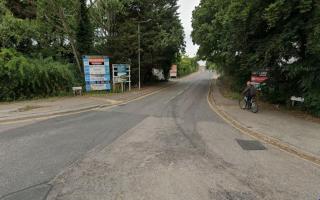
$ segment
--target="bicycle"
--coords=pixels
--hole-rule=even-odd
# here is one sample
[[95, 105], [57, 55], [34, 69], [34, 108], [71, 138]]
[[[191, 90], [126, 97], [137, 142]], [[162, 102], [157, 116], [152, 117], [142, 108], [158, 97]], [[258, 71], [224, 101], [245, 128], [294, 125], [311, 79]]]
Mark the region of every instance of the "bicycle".
[[239, 99], [239, 105], [241, 109], [246, 110], [246, 109], [251, 111], [253, 113], [258, 113], [259, 110], [257, 102], [256, 97], [252, 97], [250, 102], [248, 104], [247, 102], [247, 98], [245, 95], [243, 98]]

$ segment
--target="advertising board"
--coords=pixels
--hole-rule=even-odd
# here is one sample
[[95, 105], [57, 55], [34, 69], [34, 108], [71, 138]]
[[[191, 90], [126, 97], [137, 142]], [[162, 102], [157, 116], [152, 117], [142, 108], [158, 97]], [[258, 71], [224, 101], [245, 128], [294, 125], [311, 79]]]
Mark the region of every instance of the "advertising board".
[[83, 56], [83, 60], [85, 76], [86, 87], [86, 91], [96, 91], [111, 90], [111, 86], [110, 82], [111, 80], [110, 65], [110, 61], [109, 57], [105, 56]]

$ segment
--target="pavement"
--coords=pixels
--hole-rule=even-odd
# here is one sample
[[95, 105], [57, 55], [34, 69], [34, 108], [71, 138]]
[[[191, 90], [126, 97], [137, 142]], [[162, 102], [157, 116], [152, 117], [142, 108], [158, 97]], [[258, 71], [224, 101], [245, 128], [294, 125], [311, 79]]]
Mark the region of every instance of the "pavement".
[[144, 87], [140, 90], [134, 88], [131, 92], [119, 93], [95, 94], [83, 96], [69, 97], [56, 97], [45, 99], [7, 103], [0, 103], [0, 124], [7, 123], [15, 122], [23, 120], [35, 119], [39, 118], [71, 113], [82, 111], [86, 111], [91, 110], [97, 108], [110, 106], [120, 104], [124, 102], [129, 101], [154, 92], [174, 84], [174, 80], [172, 82], [153, 85]]
[[299, 156], [304, 154], [310, 160], [320, 165], [320, 123], [313, 122], [293, 115], [289, 113], [273, 109], [261, 108], [258, 114], [254, 114], [246, 110], [240, 110], [238, 101], [226, 98], [221, 93], [218, 84], [213, 84], [212, 93], [213, 100], [219, 111], [226, 115], [229, 120], [236, 123], [241, 128], [248, 132], [253, 132], [266, 138], [269, 140], [273, 140], [273, 142], [278, 143], [286, 149], [291, 149]]
[[276, 147], [254, 139], [236, 129], [212, 110], [207, 100], [212, 74], [208, 72], [201, 72], [179, 81], [173, 86], [139, 100], [126, 103], [116, 106], [97, 109], [90, 111], [45, 120], [0, 132], [0, 199], [19, 199], [94, 200], [98, 199], [105, 200], [141, 200], [160, 199], [183, 200], [187, 199], [202, 200], [224, 200], [231, 199], [262, 200], [320, 199], [320, 168], [312, 163], [287, 153]]

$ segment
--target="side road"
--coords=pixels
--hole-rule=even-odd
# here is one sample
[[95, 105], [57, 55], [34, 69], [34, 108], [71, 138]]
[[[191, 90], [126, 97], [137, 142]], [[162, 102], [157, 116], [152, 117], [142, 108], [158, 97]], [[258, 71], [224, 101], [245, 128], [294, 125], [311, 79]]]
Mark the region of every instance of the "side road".
[[172, 81], [165, 83], [161, 83], [154, 85], [145, 87], [140, 90], [134, 89], [130, 92], [114, 94], [98, 95], [91, 95], [85, 96], [53, 98], [12, 103], [4, 103], [0, 104], [0, 123], [8, 123], [15, 122], [23, 120], [35, 119], [39, 118], [55, 116], [66, 114], [70, 114], [83, 111], [86, 111], [98, 108], [105, 107], [122, 104], [122, 103], [136, 99], [141, 97], [158, 91], [162, 89], [171, 86], [176, 82]]
[[212, 104], [214, 109], [228, 122], [241, 131], [266, 142], [278, 147], [283, 150], [319, 165], [320, 163], [320, 124], [318, 123], [308, 121], [277, 110], [261, 110], [257, 115], [239, 108], [238, 101], [226, 98], [221, 94], [216, 82], [215, 78], [212, 85], [212, 89], [209, 100]]

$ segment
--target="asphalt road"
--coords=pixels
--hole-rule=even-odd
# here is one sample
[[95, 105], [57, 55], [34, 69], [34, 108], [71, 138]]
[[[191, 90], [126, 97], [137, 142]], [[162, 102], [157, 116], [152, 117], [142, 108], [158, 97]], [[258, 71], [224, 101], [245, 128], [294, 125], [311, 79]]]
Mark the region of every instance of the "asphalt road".
[[[50, 181], [74, 162], [82, 159], [90, 152], [99, 152], [111, 145], [116, 147], [118, 143], [122, 148], [123, 153], [117, 157], [114, 149], [105, 151], [104, 156], [127, 163], [126, 168], [122, 165], [113, 165], [122, 172], [109, 175], [115, 183], [113, 191], [121, 190], [122, 195], [131, 194], [126, 199], [257, 199], [320, 199], [320, 169], [312, 164], [243, 135], [226, 123], [209, 108], [207, 101], [207, 96], [211, 74], [207, 72], [202, 72], [182, 80], [176, 85], [161, 92], [143, 99], [110, 109], [106, 109], [51, 119], [35, 123], [12, 128], [6, 127], [4, 131], [0, 132], [0, 199], [34, 200], [45, 199], [52, 186]], [[156, 181], [151, 184], [143, 185], [147, 177], [146, 172], [154, 173], [155, 169], [161, 171], [158, 166], [166, 166], [172, 170], [173, 174], [168, 175], [166, 170], [159, 180], [153, 176]], [[144, 167], [144, 171], [132, 171], [154, 152], [159, 156], [152, 157]], [[91, 191], [87, 199], [96, 199], [94, 192], [102, 194], [97, 186], [94, 190], [88, 186], [87, 191]], [[111, 193], [99, 199], [116, 199], [116, 195]], [[140, 147], [130, 146], [135, 139], [141, 141]], [[78, 199], [67, 194], [63, 194], [60, 199]], [[117, 185], [131, 184], [130, 188], [117, 188]], [[134, 188], [133, 184], [140, 188], [145, 188], [145, 192], [137, 193], [138, 189]], [[131, 155], [132, 159], [136, 161], [131, 163], [124, 155]], [[145, 151], [134, 151], [148, 144]], [[134, 137], [129, 143], [126, 138]], [[131, 176], [124, 176], [129, 171]], [[170, 184], [165, 187], [161, 184]]]

